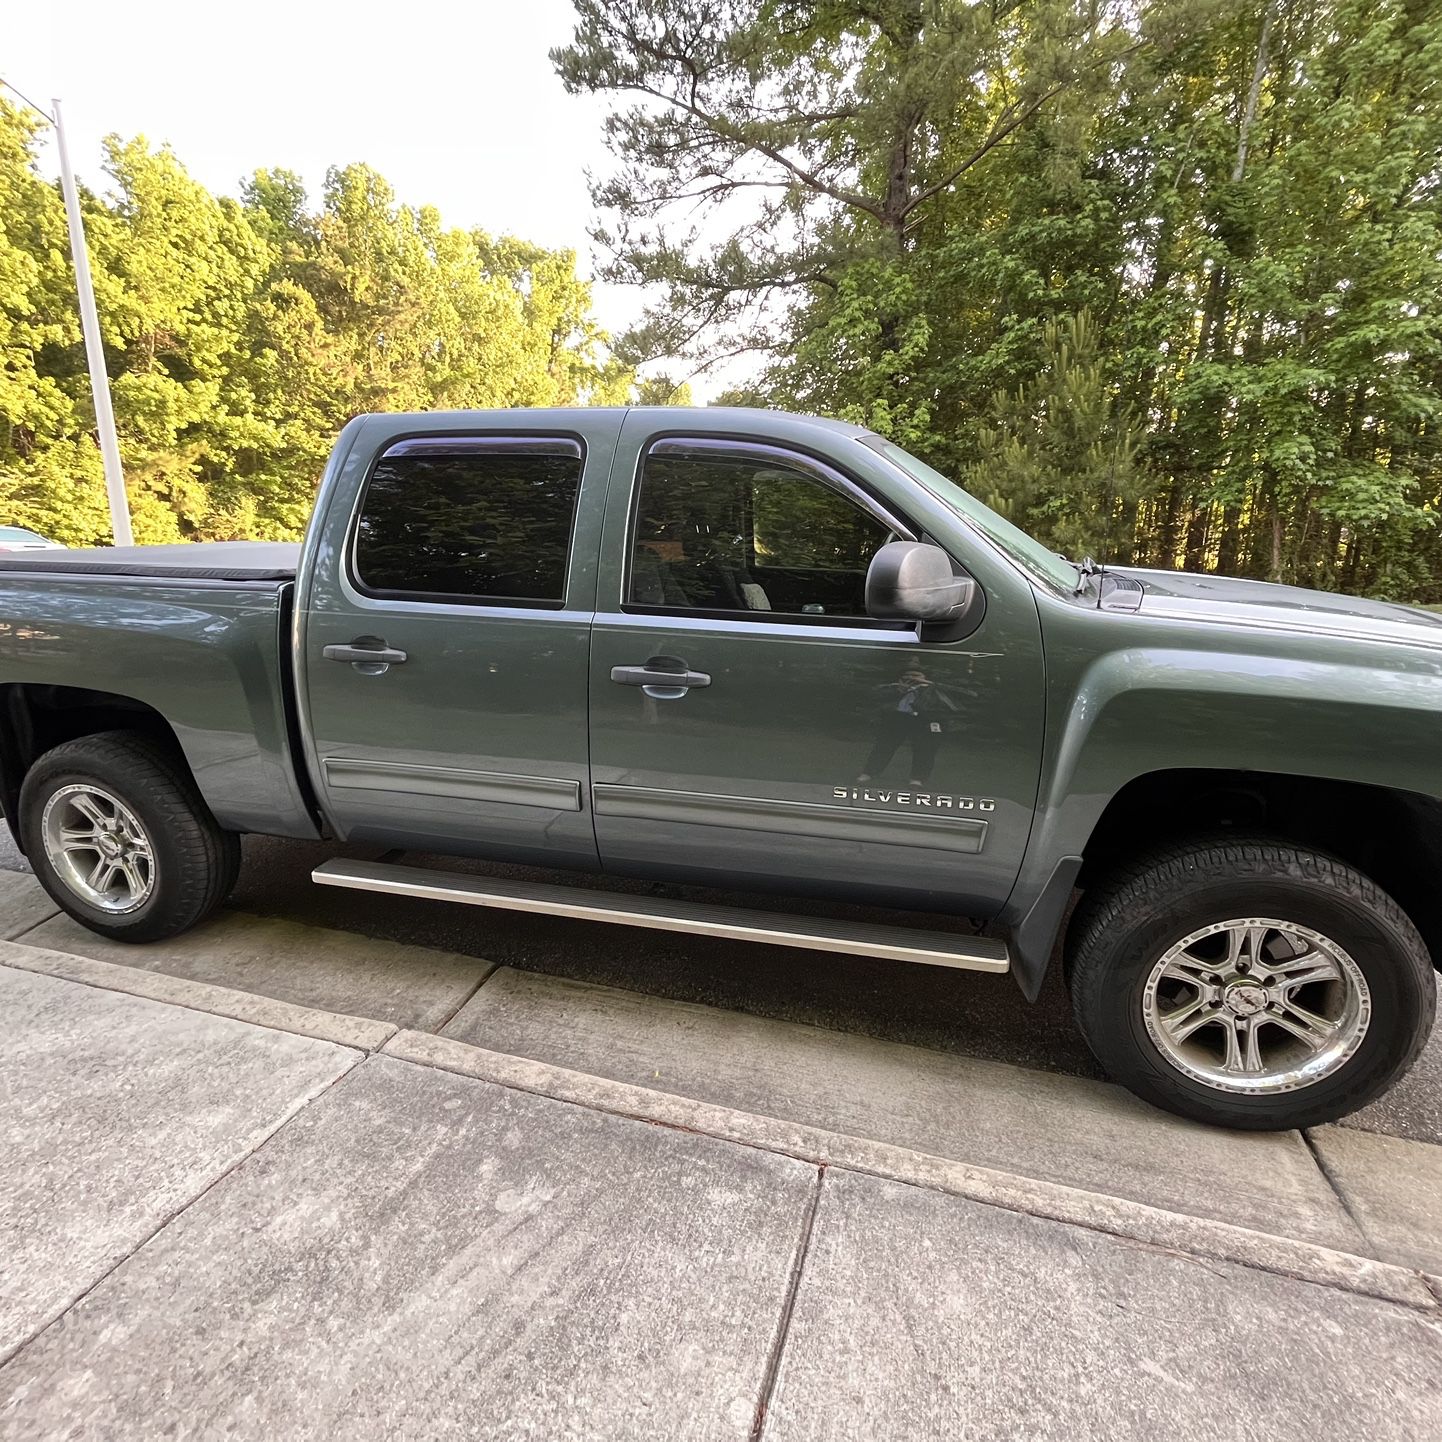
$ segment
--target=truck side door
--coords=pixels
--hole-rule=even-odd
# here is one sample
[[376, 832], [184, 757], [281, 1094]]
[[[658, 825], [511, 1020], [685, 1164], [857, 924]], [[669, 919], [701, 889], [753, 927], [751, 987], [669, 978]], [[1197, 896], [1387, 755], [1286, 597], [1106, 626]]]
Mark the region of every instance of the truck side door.
[[[922, 640], [916, 626], [867, 618], [863, 587], [870, 558], [889, 539], [917, 540], [937, 528], [904, 512], [905, 490], [889, 499], [861, 478], [876, 457], [839, 428], [792, 444], [783, 421], [752, 421], [760, 436], [667, 433], [658, 412], [636, 410], [624, 426], [610, 488], [590, 670], [594, 817], [603, 866], [643, 874], [991, 915], [1004, 903], [1018, 872], [1033, 815], [1041, 752], [1044, 681], [1037, 605], [1026, 581], [992, 553], [967, 555], [951, 536], [950, 553], [986, 590], [986, 614], [975, 633], [956, 641]], [[831, 456], [853, 451], [857, 465], [846, 471]]]
[[596, 851], [587, 796], [586, 673], [594, 595], [597, 540], [619, 414], [538, 411], [497, 417], [494, 430], [480, 416], [377, 417], [359, 435], [311, 555], [298, 618], [298, 685], [312, 766], [325, 810], [339, 836], [349, 840], [550, 864], [595, 865]]

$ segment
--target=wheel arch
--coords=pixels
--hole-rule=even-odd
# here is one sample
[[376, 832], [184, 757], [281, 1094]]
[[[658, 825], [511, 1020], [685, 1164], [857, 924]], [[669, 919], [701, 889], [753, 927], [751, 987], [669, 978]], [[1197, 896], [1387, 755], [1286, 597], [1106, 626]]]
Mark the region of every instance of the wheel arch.
[[1442, 895], [1427, 859], [1442, 857], [1442, 801], [1425, 795], [1374, 784], [1285, 773], [1224, 769], [1175, 769], [1144, 773], [1121, 787], [1102, 810], [1082, 851], [1077, 886], [1086, 891], [1120, 865], [1138, 858], [1154, 847], [1226, 830], [1256, 834], [1330, 853], [1366, 875], [1398, 902], [1422, 935], [1435, 969], [1442, 970]]
[[25, 849], [19, 828], [18, 801], [24, 778], [37, 759], [56, 746], [79, 737], [114, 730], [138, 731], [165, 747], [189, 773], [190, 767], [175, 731], [163, 715], [144, 702], [120, 694], [77, 687], [42, 684], [14, 683], [0, 686], [0, 802], [8, 828], [18, 847]]

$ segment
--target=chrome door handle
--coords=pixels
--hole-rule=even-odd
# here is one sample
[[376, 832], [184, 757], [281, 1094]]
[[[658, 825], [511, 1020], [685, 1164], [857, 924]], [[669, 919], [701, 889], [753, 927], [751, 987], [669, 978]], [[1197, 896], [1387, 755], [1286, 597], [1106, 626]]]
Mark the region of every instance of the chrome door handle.
[[408, 658], [405, 651], [387, 647], [384, 641], [363, 637], [350, 644], [332, 644], [323, 647], [322, 654], [325, 659], [353, 664], [384, 667], [405, 662]]
[[653, 658], [643, 665], [617, 666], [612, 668], [610, 674], [612, 681], [624, 685], [665, 690], [682, 690], [709, 687], [712, 677], [707, 673], [689, 670], [681, 663], [676, 663], [674, 668], [658, 664], [670, 658]]

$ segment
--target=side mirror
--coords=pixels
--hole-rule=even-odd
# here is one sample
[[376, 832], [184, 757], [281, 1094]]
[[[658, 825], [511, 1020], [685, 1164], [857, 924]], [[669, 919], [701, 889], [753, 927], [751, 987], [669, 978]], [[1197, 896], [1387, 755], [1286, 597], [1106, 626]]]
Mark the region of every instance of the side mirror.
[[968, 608], [977, 592], [974, 580], [954, 574], [950, 557], [940, 548], [930, 544], [898, 541], [883, 545], [875, 554], [868, 569], [865, 588], [866, 613], [872, 618], [932, 623], [956, 621]]

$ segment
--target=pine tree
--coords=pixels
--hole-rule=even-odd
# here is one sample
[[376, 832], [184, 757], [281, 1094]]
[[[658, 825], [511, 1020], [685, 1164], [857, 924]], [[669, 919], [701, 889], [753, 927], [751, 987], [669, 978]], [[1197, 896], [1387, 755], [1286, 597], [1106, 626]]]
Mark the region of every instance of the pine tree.
[[1018, 524], [1071, 557], [1086, 556], [1121, 564], [1133, 560], [1126, 522], [1149, 480], [1136, 463], [1140, 434], [1129, 411], [1117, 404], [1098, 355], [1098, 331], [1092, 316], [1084, 310], [1070, 317], [1046, 322], [1043, 334], [1045, 361], [1038, 375], [1014, 391], [997, 391], [988, 421], [977, 430], [977, 457], [966, 474], [966, 485]]

